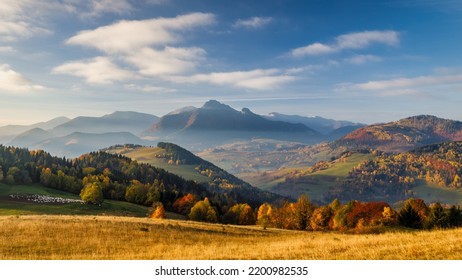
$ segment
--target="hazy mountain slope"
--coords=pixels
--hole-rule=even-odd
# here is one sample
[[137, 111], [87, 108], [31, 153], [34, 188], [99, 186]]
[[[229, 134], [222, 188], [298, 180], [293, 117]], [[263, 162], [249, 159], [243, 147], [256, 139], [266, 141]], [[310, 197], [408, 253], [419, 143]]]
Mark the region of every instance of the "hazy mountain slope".
[[118, 111], [111, 114], [100, 117], [77, 117], [50, 130], [51, 133], [57, 136], [64, 136], [75, 132], [90, 133], [126, 132], [128, 132], [136, 135], [145, 130], [158, 120], [158, 117], [153, 115], [135, 112], [122, 112]]
[[34, 128], [32, 129], [20, 134], [13, 139], [7, 144], [9, 145], [19, 147], [28, 147], [33, 146], [33, 145], [42, 141], [53, 137], [53, 135], [49, 132], [43, 129], [39, 128]]
[[76, 132], [65, 136], [52, 138], [34, 144], [28, 148], [33, 149], [40, 149], [45, 150], [55, 156], [64, 156], [70, 158], [79, 156], [82, 154], [97, 150], [109, 146], [119, 144], [149, 144], [149, 142], [145, 141], [130, 133], [126, 132], [114, 132], [98, 134]]
[[308, 127], [313, 129], [323, 134], [329, 134], [338, 129], [349, 126], [355, 126], [358, 128], [365, 125], [348, 121], [336, 120], [323, 118], [318, 116], [308, 117], [296, 115], [289, 115], [273, 112], [264, 118], [275, 121], [282, 121], [296, 124], [297, 123], [303, 124]]
[[35, 128], [39, 128], [44, 130], [48, 130], [69, 121], [71, 119], [64, 117], [58, 117], [53, 119], [46, 122], [42, 122], [30, 125], [9, 125], [0, 127], [0, 143], [6, 143], [10, 141], [15, 137], [22, 133]]
[[406, 118], [398, 121], [383, 124], [379, 124], [367, 126], [356, 130], [348, 134], [339, 140], [334, 142], [333, 145], [338, 146], [346, 146], [350, 148], [367, 148], [378, 149], [384, 151], [398, 152], [408, 150], [425, 145], [435, 143], [446, 141], [455, 141], [462, 140], [462, 122], [438, 118], [434, 116], [423, 115]]

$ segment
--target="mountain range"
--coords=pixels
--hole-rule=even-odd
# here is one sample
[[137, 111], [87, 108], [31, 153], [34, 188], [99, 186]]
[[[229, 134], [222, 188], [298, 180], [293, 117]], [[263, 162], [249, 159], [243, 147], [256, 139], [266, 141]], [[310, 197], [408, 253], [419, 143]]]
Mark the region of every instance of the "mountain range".
[[[346, 152], [357, 151], [364, 153], [370, 153], [376, 149], [380, 153], [399, 153], [409, 151], [423, 146], [445, 142], [462, 141], [462, 122], [425, 115], [414, 116], [387, 123], [368, 125], [346, 121], [339, 121], [317, 117], [308, 117], [272, 113], [268, 116], [259, 115], [246, 108], [239, 110], [211, 99], [199, 108], [188, 106], [171, 112], [161, 117], [149, 114], [134, 112], [117, 112], [99, 117], [79, 117], [72, 119], [61, 117], [45, 122], [24, 126], [11, 125], [0, 127], [0, 144], [44, 150], [56, 156], [74, 158], [87, 153], [115, 145], [131, 144], [147, 146], [154, 146], [161, 142], [170, 142], [196, 152], [204, 159], [239, 177], [249, 180], [253, 185], [288, 195], [305, 191], [304, 185], [312, 185], [320, 178], [326, 178], [314, 193], [327, 193], [329, 189], [319, 190], [337, 183], [337, 177], [326, 177], [325, 172], [317, 176], [306, 175], [306, 169], [322, 161], [326, 162], [340, 159], [348, 161], [353, 158], [342, 157]], [[205, 174], [197, 174], [196, 166], [191, 166], [188, 174], [196, 178]], [[347, 179], [347, 170], [343, 164], [342, 172], [330, 172]], [[177, 146], [169, 146], [183, 155], [191, 156]], [[168, 164], [174, 171], [187, 166], [178, 167]], [[150, 160], [144, 156], [136, 159], [141, 161]], [[348, 168], [360, 163], [354, 161], [349, 164]], [[335, 185], [337, 191], [343, 188]]]
[[160, 141], [166, 141], [179, 144], [190, 150], [198, 151], [227, 143], [233, 143], [237, 141], [251, 141], [255, 139], [267, 139], [272, 141], [295, 142], [310, 145], [329, 140], [337, 139], [352, 130], [356, 126], [363, 125], [345, 121], [338, 121], [318, 117], [312, 118], [272, 113], [269, 117], [256, 114], [246, 107], [239, 111], [227, 105], [211, 99], [199, 108], [189, 106], [170, 112], [160, 118], [154, 115], [144, 113], [119, 111], [99, 117], [80, 116], [73, 119], [61, 117], [46, 122], [25, 126], [16, 126], [12, 125], [0, 127], [0, 144], [46, 150], [56, 156], [74, 157], [115, 144], [130, 144], [153, 145]]

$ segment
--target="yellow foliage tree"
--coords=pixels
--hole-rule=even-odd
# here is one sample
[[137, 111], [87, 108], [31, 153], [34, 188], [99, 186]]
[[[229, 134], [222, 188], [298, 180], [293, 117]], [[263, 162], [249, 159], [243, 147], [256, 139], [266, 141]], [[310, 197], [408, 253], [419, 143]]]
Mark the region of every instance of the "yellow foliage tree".
[[266, 229], [271, 223], [270, 224], [273, 208], [272, 210], [272, 206], [268, 203], [264, 203], [259, 207], [257, 215], [257, 224]]
[[191, 208], [189, 215], [189, 219], [196, 221], [201, 221], [214, 223], [218, 222], [218, 218], [215, 209], [212, 207], [208, 198], [203, 199], [205, 200], [199, 201]]
[[151, 218], [154, 219], [164, 219], [166, 218], [165, 211], [163, 204], [161, 202], [157, 202], [154, 207], [154, 211], [152, 213]]

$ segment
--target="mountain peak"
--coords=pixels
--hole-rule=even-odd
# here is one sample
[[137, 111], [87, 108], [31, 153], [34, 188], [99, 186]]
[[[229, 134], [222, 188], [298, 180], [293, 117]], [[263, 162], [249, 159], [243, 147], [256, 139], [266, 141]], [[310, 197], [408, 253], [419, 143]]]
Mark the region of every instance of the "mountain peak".
[[247, 108], [243, 108], [242, 111], [242, 113], [247, 114], [254, 114], [251, 110]]
[[206, 109], [221, 110], [225, 109], [228, 110], [233, 110], [231, 107], [225, 104], [221, 103], [216, 100], [208, 100], [202, 107], [202, 109]]

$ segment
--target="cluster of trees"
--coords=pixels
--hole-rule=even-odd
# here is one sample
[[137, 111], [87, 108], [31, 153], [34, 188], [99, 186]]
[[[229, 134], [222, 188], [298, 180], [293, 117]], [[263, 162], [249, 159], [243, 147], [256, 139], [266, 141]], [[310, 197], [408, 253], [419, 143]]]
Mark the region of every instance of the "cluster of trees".
[[419, 229], [449, 228], [462, 226], [462, 212], [460, 208], [455, 206], [443, 206], [439, 203], [434, 203], [429, 206], [422, 200], [412, 198], [407, 200], [400, 209], [395, 210], [387, 202], [363, 202], [352, 200], [345, 204], [341, 204], [339, 200], [335, 199], [328, 205], [318, 206], [312, 203], [306, 195], [301, 195], [296, 202], [285, 202], [280, 206], [264, 203], [254, 209], [248, 204], [239, 203], [232, 206], [223, 214], [207, 199], [199, 199], [190, 193], [177, 199], [174, 204], [177, 212], [183, 214], [192, 220], [205, 222], [244, 225], [259, 225], [264, 228], [270, 227], [294, 230], [306, 230], [321, 231], [334, 230], [338, 231], [353, 230], [360, 230], [373, 227], [398, 226]]
[[329, 194], [330, 199], [337, 197], [345, 201], [353, 199], [359, 199], [364, 200], [371, 199], [391, 202], [406, 199], [413, 196], [412, 188], [421, 180], [431, 183], [435, 183], [442, 187], [455, 188], [462, 188], [462, 142], [449, 142], [440, 144], [430, 145], [410, 152], [397, 154], [383, 154], [372, 160], [366, 161], [354, 168], [349, 174], [346, 179], [340, 182]]

